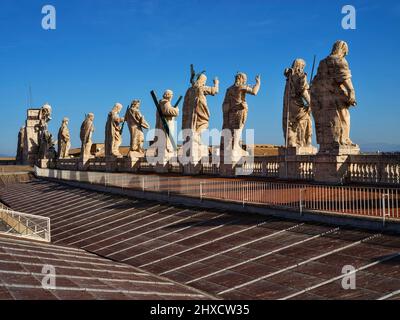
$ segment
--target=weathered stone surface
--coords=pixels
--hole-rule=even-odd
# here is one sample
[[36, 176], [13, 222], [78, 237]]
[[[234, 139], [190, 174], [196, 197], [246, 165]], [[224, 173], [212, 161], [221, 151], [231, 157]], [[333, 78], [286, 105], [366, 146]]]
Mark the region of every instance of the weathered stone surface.
[[344, 183], [347, 176], [348, 168], [348, 156], [346, 155], [337, 156], [331, 155], [322, 155], [320, 154], [315, 157], [314, 162], [314, 180], [317, 182], [340, 184]]
[[38, 144], [39, 142], [38, 158], [39, 160], [44, 159], [54, 159], [56, 155], [54, 147], [55, 143], [54, 143], [52, 134], [48, 130], [48, 124], [51, 120], [52, 109], [50, 105], [46, 103], [39, 111], [38, 118], [39, 118], [38, 129]]
[[284, 96], [283, 121], [283, 129], [286, 147], [311, 147], [312, 137], [312, 126], [310, 102], [309, 87], [307, 79], [307, 75], [304, 71], [306, 64], [303, 59], [296, 59], [293, 63], [291, 68], [285, 69], [286, 84]]
[[349, 108], [356, 105], [355, 91], [350, 77], [352, 77], [346, 57], [349, 51], [347, 43], [343, 41], [337, 41], [334, 45], [331, 54], [326, 58], [320, 62], [317, 74], [312, 84], [311, 91], [311, 103], [316, 126], [317, 140], [320, 146], [319, 153], [328, 155], [355, 154], [359, 152], [359, 147], [350, 140], [350, 115]]
[[143, 145], [144, 145], [144, 136], [143, 129], [148, 129], [149, 125], [140, 111], [140, 100], [133, 100], [129, 108], [126, 113], [124, 118], [128, 126], [131, 138], [130, 143], [130, 148], [128, 156], [129, 158], [134, 160], [144, 156], [145, 152]]
[[89, 159], [94, 157], [91, 155], [92, 139], [92, 135], [95, 129], [93, 123], [94, 118], [94, 114], [93, 113], [89, 113], [82, 124], [80, 129], [81, 149], [81, 155], [82, 165], [84, 166]]
[[194, 164], [188, 169], [191, 173], [200, 160], [204, 157], [208, 157], [208, 146], [204, 145], [201, 140], [201, 135], [204, 130], [208, 129], [209, 125], [210, 113], [207, 102], [206, 95], [216, 95], [219, 91], [219, 80], [215, 78], [213, 87], [206, 86], [207, 77], [204, 73], [200, 73], [192, 82], [192, 86], [187, 91], [185, 95], [183, 107], [183, 118], [182, 122], [183, 138], [184, 139], [183, 150], [185, 150], [185, 165], [190, 164]]
[[122, 156], [119, 151], [119, 147], [122, 142], [121, 129], [121, 125], [124, 121], [124, 117], [119, 117], [119, 114], [122, 109], [122, 105], [120, 103], [116, 103], [111, 111], [108, 115], [105, 130], [105, 157], [112, 157], [121, 158]]
[[69, 120], [68, 118], [64, 118], [58, 133], [58, 157], [61, 159], [69, 158], [69, 151], [71, 144], [71, 140], [69, 131], [68, 126]]
[[247, 119], [248, 109], [248, 105], [246, 101], [246, 94], [257, 95], [260, 89], [261, 81], [260, 76], [256, 76], [256, 83], [253, 87], [247, 84], [247, 75], [243, 73], [238, 73], [235, 77], [235, 84], [227, 89], [223, 105], [223, 136], [226, 137], [221, 139], [221, 158], [227, 153], [229, 158], [234, 162], [238, 161], [243, 156], [248, 156], [248, 153], [240, 145], [240, 138]]
[[39, 115], [40, 109], [27, 109], [27, 117], [25, 125], [24, 139], [23, 150], [23, 163], [33, 165], [36, 161], [38, 157], [39, 145]]
[[[147, 151], [146, 153], [146, 157], [156, 159], [156, 162], [164, 166], [172, 158], [176, 157], [176, 151], [171, 141], [164, 128], [162, 121], [157, 110], [156, 115], [156, 124], [155, 141]], [[166, 90], [163, 95], [163, 99], [159, 101], [159, 106], [161, 110], [162, 115], [166, 121], [169, 128], [169, 131], [172, 135], [175, 131], [175, 118], [179, 116], [179, 108], [175, 108], [172, 106], [173, 92], [172, 90]]]
[[22, 164], [24, 161], [24, 154], [25, 136], [26, 129], [25, 127], [21, 127], [19, 133], [18, 133], [17, 152], [16, 157], [16, 161], [18, 164]]

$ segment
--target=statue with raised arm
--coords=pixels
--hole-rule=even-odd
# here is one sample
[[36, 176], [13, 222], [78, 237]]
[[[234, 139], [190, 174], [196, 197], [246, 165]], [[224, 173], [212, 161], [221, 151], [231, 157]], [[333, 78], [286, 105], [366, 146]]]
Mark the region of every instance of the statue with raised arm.
[[283, 120], [283, 129], [286, 147], [294, 147], [298, 148], [303, 147], [311, 147], [312, 139], [312, 127], [310, 103], [309, 86], [307, 79], [307, 75], [304, 71], [306, 64], [303, 59], [296, 59], [293, 63], [291, 68], [285, 69], [284, 74], [286, 78], [286, 83], [284, 97]]
[[64, 118], [58, 132], [58, 155], [59, 159], [69, 158], [69, 150], [71, 145], [70, 140], [70, 135], [68, 127], [69, 120], [68, 118]]
[[123, 107], [120, 103], [116, 103], [109, 114], [107, 120], [105, 130], [105, 157], [113, 157], [122, 158], [119, 148], [122, 142], [121, 131], [121, 125], [124, 121], [124, 118], [119, 116], [119, 114]]
[[[259, 91], [261, 82], [260, 76], [256, 76], [256, 83], [253, 87], [247, 84], [247, 75], [243, 73], [238, 73], [235, 77], [235, 83], [231, 87], [227, 89], [223, 105], [223, 130], [230, 130], [232, 140], [229, 143], [230, 147], [234, 154], [241, 156], [248, 156], [247, 152], [241, 148], [240, 143], [241, 135], [247, 119], [248, 109], [248, 105], [246, 101], [246, 94], [257, 95]], [[224, 142], [220, 144], [222, 145], [225, 151], [227, 149]]]
[[91, 154], [92, 140], [92, 135], [95, 129], [93, 123], [94, 119], [94, 115], [93, 113], [89, 113], [86, 117], [82, 124], [80, 129], [81, 149], [81, 158], [85, 161], [93, 157]]
[[191, 151], [193, 158], [196, 162], [203, 156], [208, 156], [208, 147], [201, 144], [201, 133], [209, 127], [210, 112], [208, 107], [206, 95], [211, 95], [213, 96], [219, 93], [219, 81], [216, 77], [214, 80], [214, 86], [210, 87], [206, 85], [207, 78], [205, 74], [201, 73], [193, 80], [192, 85], [187, 91], [184, 98], [182, 128], [184, 136], [184, 140], [188, 141], [189, 136], [192, 143]]
[[129, 158], [134, 158], [143, 157], [145, 152], [143, 145], [144, 145], [144, 136], [143, 129], [148, 129], [149, 125], [140, 111], [140, 100], [133, 100], [129, 108], [126, 113], [124, 118], [129, 128], [131, 138], [130, 143]]
[[334, 45], [331, 54], [326, 58], [320, 62], [317, 74], [311, 86], [311, 98], [312, 108], [316, 126], [317, 137], [317, 141], [320, 145], [320, 153], [333, 154], [359, 154], [359, 147], [350, 140], [350, 114], [349, 110], [351, 106], [356, 106], [355, 92], [351, 79], [352, 77], [346, 57], [349, 53], [349, 49], [347, 43], [343, 41], [337, 41]]

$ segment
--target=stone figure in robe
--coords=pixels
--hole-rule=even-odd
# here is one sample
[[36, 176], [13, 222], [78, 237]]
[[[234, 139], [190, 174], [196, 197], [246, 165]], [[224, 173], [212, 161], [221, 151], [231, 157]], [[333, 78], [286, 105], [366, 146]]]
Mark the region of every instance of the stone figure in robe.
[[[201, 72], [193, 82], [191, 87], [187, 91], [184, 98], [182, 127], [183, 137], [185, 144], [191, 142], [190, 149], [192, 157], [192, 161], [196, 162], [200, 160], [201, 157], [208, 156], [208, 146], [201, 144], [201, 133], [209, 127], [210, 111], [207, 102], [207, 95], [216, 95], [219, 91], [219, 81], [216, 77], [214, 80], [214, 86], [210, 87], [206, 85], [207, 78], [205, 74]], [[187, 146], [184, 145], [185, 151]]]
[[304, 71], [306, 64], [303, 59], [296, 59], [293, 63], [291, 68], [286, 68], [284, 74], [286, 78], [286, 83], [284, 97], [283, 120], [283, 129], [285, 140], [288, 147], [311, 147], [312, 139], [312, 127], [310, 101], [309, 86], [307, 79], [307, 75]]
[[69, 158], [69, 151], [71, 144], [70, 140], [71, 141], [69, 129], [68, 128], [69, 120], [68, 118], [64, 118], [58, 132], [58, 156], [60, 159]]
[[311, 90], [311, 104], [315, 121], [317, 137], [317, 141], [320, 145], [320, 153], [331, 153], [335, 154], [339, 151], [344, 153], [355, 154], [359, 153], [359, 147], [350, 140], [350, 107], [357, 106], [355, 92], [352, 82], [352, 77], [346, 57], [349, 52], [348, 44], [343, 41], [337, 41], [333, 46], [331, 53], [329, 56], [320, 62], [316, 76], [312, 83]]
[[[170, 134], [173, 134], [175, 130], [175, 118], [179, 116], [179, 109], [172, 106], [173, 91], [169, 90], [166, 90], [163, 95], [163, 99], [159, 100], [159, 106], [161, 110], [162, 115], [168, 125]], [[172, 143], [170, 138], [168, 137], [163, 125], [162, 121], [158, 112], [156, 114], [156, 127], [158, 134], [163, 134], [162, 140], [165, 141], [165, 145], [163, 147], [165, 150], [165, 154], [173, 154], [175, 150]]]
[[241, 156], [247, 156], [248, 154], [240, 145], [240, 139], [247, 119], [248, 111], [248, 105], [246, 101], [246, 94], [257, 95], [259, 91], [261, 83], [260, 75], [256, 77], [256, 83], [253, 87], [247, 84], [247, 75], [243, 73], [238, 73], [235, 77], [235, 83], [227, 89], [223, 105], [223, 130], [229, 130], [231, 138], [229, 142], [229, 146], [225, 144], [226, 141], [221, 142], [221, 151], [227, 150], [227, 147], [230, 147], [234, 154]]
[[119, 150], [119, 148], [122, 142], [121, 129], [121, 125], [124, 121], [125, 118], [118, 116], [122, 109], [122, 105], [120, 103], [116, 103], [108, 115], [105, 130], [105, 157], [114, 157], [121, 158], [122, 156]]
[[143, 129], [148, 129], [149, 125], [141, 113], [140, 108], [140, 100], [133, 100], [131, 104], [124, 117], [129, 129], [130, 133], [130, 143], [129, 158], [136, 158], [144, 156], [145, 151], [144, 148], [144, 136]]
[[92, 142], [92, 135], [95, 129], [93, 123], [94, 119], [94, 115], [93, 113], [89, 113], [86, 117], [82, 124], [80, 129], [81, 149], [81, 158], [85, 160], [92, 158], [91, 152]]

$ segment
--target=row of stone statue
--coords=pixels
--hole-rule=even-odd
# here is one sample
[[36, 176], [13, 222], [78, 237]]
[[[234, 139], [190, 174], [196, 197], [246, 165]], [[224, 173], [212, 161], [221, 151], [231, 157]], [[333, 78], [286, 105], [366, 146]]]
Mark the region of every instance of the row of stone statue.
[[[349, 51], [347, 43], [343, 41], [338, 41], [334, 44], [331, 54], [320, 62], [316, 76], [310, 86], [304, 69], [306, 65], [304, 59], [296, 59], [291, 68], [285, 69], [286, 84], [284, 96], [283, 121], [283, 128], [286, 146], [310, 153], [312, 137], [312, 114], [316, 125], [317, 142], [320, 146], [320, 153], [324, 153], [337, 155], [359, 153], [359, 148], [349, 139], [350, 119], [349, 108], [356, 105], [355, 93], [351, 79], [351, 73], [345, 57]], [[126, 122], [131, 135], [129, 157], [142, 157], [145, 151], [143, 147], [144, 139], [143, 129], [150, 128], [140, 111], [140, 100], [134, 100], [128, 108], [124, 117], [119, 117], [123, 106], [119, 103], [115, 104], [108, 116], [105, 131], [105, 157], [122, 157], [119, 150], [122, 140], [122, 131]], [[200, 135], [209, 125], [210, 113], [207, 103], [207, 95], [216, 95], [219, 91], [219, 82], [216, 77], [212, 87], [206, 85], [207, 78], [204, 72], [196, 74], [192, 66], [191, 85], [184, 96], [182, 129], [190, 129], [192, 133], [191, 141], [196, 144], [200, 151], [200, 156], [205, 156], [208, 151], [201, 146]], [[252, 86], [247, 84], [247, 76], [243, 73], [236, 73], [235, 83], [227, 89], [222, 109], [223, 113], [223, 129], [232, 131], [232, 138], [229, 142], [234, 154], [242, 156], [247, 154], [240, 145], [240, 138], [247, 119], [248, 109], [246, 94], [257, 95], [260, 89], [261, 81], [260, 76], [256, 76], [256, 83]], [[175, 154], [174, 141], [170, 135], [174, 130], [174, 119], [180, 114], [177, 105], [172, 105], [173, 95], [172, 90], [166, 90], [161, 100], [155, 100], [157, 109], [156, 116], [156, 128], [165, 133], [165, 150], [166, 158]], [[94, 114], [89, 112], [82, 124], [80, 132], [81, 146], [81, 157], [88, 159], [91, 155]], [[70, 134], [68, 128], [68, 119], [64, 118], [58, 134], [58, 154], [60, 158], [67, 158], [70, 146]], [[48, 140], [48, 136], [44, 135], [44, 144]]]

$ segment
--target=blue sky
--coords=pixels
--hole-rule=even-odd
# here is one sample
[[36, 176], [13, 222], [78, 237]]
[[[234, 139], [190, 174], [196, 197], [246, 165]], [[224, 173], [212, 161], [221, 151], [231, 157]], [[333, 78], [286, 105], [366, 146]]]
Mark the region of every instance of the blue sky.
[[[189, 66], [192, 62], [198, 70], [206, 69], [210, 85], [214, 76], [219, 76], [221, 89], [220, 95], [208, 99], [211, 112], [210, 128], [220, 128], [222, 123], [221, 105], [226, 88], [232, 84], [236, 71], [246, 72], [252, 84], [257, 73], [262, 75], [262, 86], [259, 96], [248, 98], [250, 110], [247, 127], [255, 129], [255, 143], [283, 144], [281, 124], [284, 83], [283, 71], [298, 56], [308, 61], [307, 72], [311, 72], [312, 57], [316, 53], [318, 61], [328, 55], [334, 41], [341, 39], [349, 42], [350, 50], [349, 61], [359, 104], [352, 112], [352, 138], [357, 144], [380, 143], [400, 144], [400, 103], [398, 98], [400, 7], [399, 1], [354, 1], [236, 0], [140, 0], [0, 0], [0, 99], [1, 117], [0, 154], [15, 154], [18, 130], [24, 123], [27, 105], [28, 87], [32, 86], [34, 107], [38, 107], [48, 101], [53, 107], [53, 120], [50, 127], [55, 136], [63, 116], [69, 116], [73, 147], [79, 145], [79, 128], [85, 113], [94, 111], [96, 129], [94, 141], [103, 141], [106, 115], [116, 101], [126, 105], [134, 98], [142, 99], [142, 112], [153, 127], [156, 112], [149, 93], [154, 88], [160, 96], [163, 90], [170, 88], [178, 95], [184, 95], [189, 81]], [[49, 31], [41, 29], [41, 9], [46, 4], [54, 5], [57, 11], [57, 29]], [[357, 13], [357, 30], [345, 30], [341, 28], [342, 7], [347, 4], [355, 6]], [[124, 134], [124, 145], [128, 144], [129, 139], [127, 130]]]

